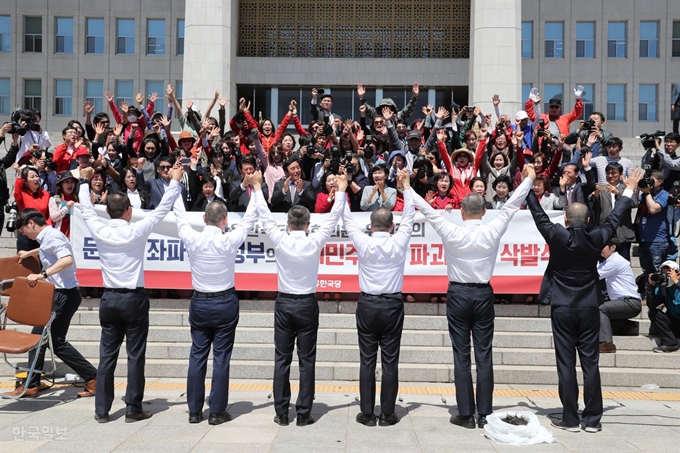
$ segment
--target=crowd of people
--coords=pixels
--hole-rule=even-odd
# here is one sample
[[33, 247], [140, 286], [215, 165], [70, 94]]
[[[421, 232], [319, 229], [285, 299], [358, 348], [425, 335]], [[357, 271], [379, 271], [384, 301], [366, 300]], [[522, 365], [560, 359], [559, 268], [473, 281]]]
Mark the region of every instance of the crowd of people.
[[[227, 101], [217, 93], [203, 114], [187, 99], [183, 110], [170, 85], [165, 90], [182, 130], [176, 138], [171, 131], [172, 118], [154, 110], [158, 94], [136, 96], [136, 105], [116, 105], [107, 91], [110, 115], [84, 103], [85, 121], [71, 120], [62, 132], [62, 143], [54, 146], [40, 126], [39, 112], [22, 112], [19, 119], [2, 126], [2, 138], [11, 133], [11, 148], [0, 164], [17, 172], [13, 198], [18, 212], [17, 249], [22, 257], [44, 248], [38, 233], [47, 225], [69, 237], [71, 212], [78, 205], [99, 249], [105, 288], [100, 309], [102, 358], [95, 378], [87, 367], [85, 396], [96, 395], [96, 420], [106, 422], [113, 397], [113, 372], [122, 337], [127, 334], [130, 383], [126, 397], [131, 422], [152, 416], [142, 408], [145, 333], [148, 329], [148, 298], [144, 290], [142, 246], [154, 225], [174, 207], [180, 233], [190, 256], [194, 289], [190, 311], [193, 341], [188, 382], [190, 423], [201, 422], [207, 354], [212, 343], [221, 369], [213, 375], [210, 423], [228, 422], [226, 392], [214, 383], [226, 380], [238, 313], [233, 256], [258, 215], [275, 246], [279, 283], [276, 303], [274, 392], [277, 424], [288, 425], [289, 373], [295, 339], [300, 357], [301, 389], [297, 404], [298, 425], [311, 424], [318, 307], [315, 294], [320, 250], [341, 216], [358, 253], [361, 291], [357, 319], [361, 356], [362, 411], [356, 421], [365, 425], [398, 423], [393, 411], [396, 396], [399, 343], [403, 321], [402, 284], [405, 255], [415, 205], [443, 239], [450, 285], [447, 294], [447, 317], [453, 345], [459, 413], [450, 422], [465, 427], [483, 426], [492, 406], [493, 374], [491, 347], [494, 296], [490, 284], [500, 239], [513, 215], [520, 209], [529, 209], [552, 252], [538, 301], [553, 304], [553, 323], [565, 416], [558, 428], [576, 429], [575, 353], [578, 349], [586, 378], [586, 430], [599, 431], [602, 403], [594, 391], [599, 388], [598, 353], [616, 352], [611, 333], [615, 323], [639, 314], [642, 295], [647, 298], [652, 326], [662, 338], [656, 353], [680, 350], [680, 295], [675, 234], [676, 183], [680, 178], [679, 134], [644, 139], [643, 171], [622, 155], [623, 142], [605, 129], [605, 116], [597, 111], [572, 128], [582, 115], [582, 87], [576, 87], [573, 111], [565, 113], [560, 99], [549, 99], [547, 113], [542, 113], [540, 93], [532, 88], [523, 111], [504, 115], [498, 95], [493, 97], [494, 112], [485, 114], [477, 106], [427, 106], [413, 119], [420, 86], [414, 82], [410, 102], [402, 108], [386, 97], [375, 107], [367, 103], [365, 87], [358, 85], [359, 122], [333, 114], [333, 95], [312, 89], [311, 121], [306, 128], [299, 122], [297, 102], [293, 101], [278, 127], [270, 119], [254, 120], [247, 100], [241, 98], [227, 128]], [[375, 398], [375, 363], [378, 346], [383, 353], [383, 413], [378, 420], [372, 412]], [[371, 238], [352, 223], [351, 212], [371, 211]], [[638, 243], [643, 276], [636, 285], [629, 261], [632, 243]], [[185, 211], [205, 212], [206, 229], [200, 234], [188, 227]], [[246, 212], [239, 228], [223, 236], [228, 210]], [[329, 213], [324, 225], [312, 235], [306, 234], [310, 212]], [[442, 210], [461, 209], [464, 227], [455, 227], [440, 214]], [[272, 224], [270, 212], [288, 213], [288, 235]], [[477, 371], [476, 405], [471, 374], [470, 335], [474, 339]], [[551, 223], [543, 210], [564, 210], [566, 228]], [[105, 204], [112, 222], [101, 222], [90, 207]], [[131, 223], [131, 208], [151, 210], [142, 222]], [[394, 211], [404, 212], [398, 233], [390, 236]], [[500, 210], [494, 222], [481, 224], [485, 210]], [[370, 277], [377, 268], [394, 268], [378, 281]], [[64, 269], [51, 266], [41, 275], [45, 280]], [[296, 139], [287, 129], [291, 122], [300, 138]], [[593, 322], [593, 309], [602, 321]], [[210, 115], [218, 103], [217, 119]], [[217, 301], [224, 310], [214, 313]], [[379, 317], [390, 306], [389, 317]]]

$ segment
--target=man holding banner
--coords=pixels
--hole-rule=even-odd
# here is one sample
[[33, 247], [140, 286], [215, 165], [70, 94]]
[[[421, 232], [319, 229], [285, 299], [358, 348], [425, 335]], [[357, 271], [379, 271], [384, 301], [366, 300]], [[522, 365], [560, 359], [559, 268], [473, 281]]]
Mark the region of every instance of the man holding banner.
[[[189, 408], [189, 423], [199, 423], [203, 417], [202, 413], [205, 396], [205, 378], [211, 343], [213, 347], [213, 372], [209, 402], [210, 408], [209, 425], [218, 425], [231, 420], [231, 415], [225, 411], [228, 403], [230, 361], [234, 343], [235, 331], [239, 318], [239, 300], [234, 287], [235, 261], [239, 248], [257, 219], [255, 203], [252, 198], [242, 220], [228, 234], [224, 233], [227, 223], [227, 207], [222, 201], [214, 200], [207, 205], [203, 219], [206, 225], [201, 233], [192, 228], [182, 200], [178, 198], [175, 202], [174, 210], [179, 236], [187, 249], [191, 267], [192, 283], [194, 290], [189, 311], [192, 341], [187, 380], [187, 401]], [[243, 185], [252, 186], [253, 192], [261, 191], [262, 174], [258, 171], [244, 176]]]
[[131, 222], [132, 210], [129, 198], [123, 192], [116, 192], [107, 197], [106, 211], [112, 220], [106, 221], [97, 215], [90, 200], [89, 181], [95, 173], [91, 167], [80, 171], [81, 185], [79, 190], [80, 210], [86, 225], [97, 245], [105, 290], [100, 301], [99, 316], [102, 329], [100, 341], [100, 360], [97, 373], [95, 401], [95, 420], [101, 423], [109, 422], [109, 413], [114, 397], [114, 373], [121, 344], [126, 338], [127, 360], [127, 387], [125, 396], [126, 410], [125, 422], [133, 422], [150, 418], [152, 414], [142, 408], [145, 380], [144, 373], [146, 346], [149, 327], [149, 300], [144, 287], [144, 257], [147, 239], [156, 225], [167, 215], [180, 192], [180, 180], [184, 172], [180, 167], [171, 170], [171, 180], [157, 208], [145, 215], [142, 220]]
[[447, 318], [454, 355], [454, 376], [459, 414], [451, 417], [450, 423], [471, 429], [475, 428], [475, 400], [471, 372], [470, 334], [473, 338], [477, 375], [476, 403], [479, 416], [477, 425], [480, 429], [486, 425], [486, 416], [492, 413], [492, 395], [494, 384], [493, 371], [492, 344], [494, 329], [494, 294], [490, 282], [496, 262], [500, 241], [510, 222], [531, 189], [536, 175], [532, 165], [525, 165], [523, 172], [524, 180], [492, 221], [482, 225], [482, 218], [486, 212], [484, 199], [478, 194], [468, 194], [461, 203], [462, 227], [447, 221], [440, 212], [435, 210], [419, 194], [413, 194], [416, 206], [442, 238], [446, 256], [447, 272], [450, 282], [447, 294]]
[[381, 348], [382, 373], [380, 426], [389, 426], [398, 423], [399, 419], [394, 409], [398, 392], [398, 366], [404, 317], [404, 306], [402, 292], [404, 270], [415, 214], [409, 172], [405, 169], [397, 173], [398, 184], [403, 187], [404, 209], [398, 232], [392, 236], [391, 232], [394, 227], [392, 212], [382, 206], [371, 213], [371, 236], [366, 235], [352, 217], [349, 206], [345, 206], [344, 225], [359, 257], [359, 281], [361, 292], [357, 305], [356, 318], [361, 361], [360, 368], [360, 402], [361, 412], [355, 417], [358, 423], [368, 426], [376, 426], [374, 411], [376, 386], [375, 371], [378, 347]]
[[289, 234], [282, 232], [271, 214], [261, 191], [255, 191], [255, 199], [263, 228], [270, 238], [275, 248], [279, 293], [275, 303], [275, 363], [273, 388], [276, 415], [274, 421], [281, 426], [287, 426], [289, 422], [288, 412], [291, 394], [289, 377], [293, 351], [296, 340], [298, 349], [300, 385], [296, 406], [298, 426], [304, 426], [314, 423], [311, 411], [314, 396], [316, 349], [317, 335], [319, 323], [319, 309], [316, 294], [320, 255], [323, 248], [333, 232], [347, 202], [346, 197], [347, 182], [344, 176], [338, 176], [336, 181], [337, 189], [335, 196], [335, 202], [330, 214], [318, 230], [307, 235], [306, 231], [310, 225], [310, 212], [306, 207], [299, 205], [291, 207], [287, 214]]

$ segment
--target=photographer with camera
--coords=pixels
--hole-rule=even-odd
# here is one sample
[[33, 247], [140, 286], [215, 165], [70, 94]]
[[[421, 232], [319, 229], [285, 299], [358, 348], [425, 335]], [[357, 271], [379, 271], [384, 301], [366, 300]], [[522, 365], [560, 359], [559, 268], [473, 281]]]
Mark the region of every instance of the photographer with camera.
[[[346, 161], [344, 168], [344, 174], [348, 184], [347, 193], [352, 213], [361, 211], [361, 206], [360, 206], [363, 188], [368, 185], [368, 177], [363, 172], [360, 165], [360, 156], [357, 154], [352, 154]], [[359, 152], [363, 152], [361, 148]]]
[[653, 348], [653, 352], [664, 353], [678, 351], [680, 347], [677, 337], [680, 333], [680, 288], [678, 284], [680, 279], [678, 263], [669, 260], [662, 263], [659, 272], [650, 275], [647, 282], [647, 305], [649, 309], [649, 317], [652, 324], [652, 329], [656, 328], [660, 337], [660, 345]]
[[669, 194], [663, 187], [663, 176], [660, 170], [651, 170], [647, 165], [644, 177], [639, 183], [640, 197], [640, 204], [635, 221], [638, 236], [640, 264], [645, 274], [651, 274], [657, 271], [665, 259], [670, 237], [670, 228], [668, 216], [668, 198]]
[[591, 149], [594, 156], [607, 156], [608, 154], [605, 148], [607, 144], [613, 136], [609, 131], [604, 130], [603, 125], [605, 122], [605, 116], [599, 112], [593, 112], [586, 121], [581, 121], [579, 129], [567, 135], [565, 139], [565, 143], [572, 145], [576, 143], [579, 138], [581, 139], [581, 143], [586, 143], [591, 135], [591, 134], [595, 134], [596, 140]]
[[43, 130], [40, 124], [41, 116], [39, 110], [29, 109], [15, 109], [11, 116], [12, 126], [11, 133], [19, 135], [19, 151], [17, 157], [17, 161], [21, 160], [24, 154], [34, 145], [38, 145], [42, 149], [46, 149], [52, 146], [52, 143], [47, 132]]
[[[12, 144], [4, 157], [0, 158], [0, 235], [2, 232], [3, 227], [5, 224], [5, 211], [9, 214], [12, 210], [9, 204], [9, 191], [8, 182], [6, 174], [7, 169], [11, 168], [15, 162], [17, 154], [19, 150], [19, 136], [16, 134], [12, 134]], [[4, 139], [5, 135], [11, 132], [12, 128], [12, 124], [8, 122], [3, 124], [2, 128], [0, 128], [0, 138]], [[8, 231], [14, 231], [14, 227], [13, 224], [9, 226], [13, 229]], [[16, 209], [14, 209], [15, 213], [16, 215]]]
[[657, 169], [662, 171], [664, 182], [664, 189], [669, 190], [673, 186], [673, 182], [680, 180], [680, 155], [676, 154], [680, 144], [680, 134], [676, 133], [670, 133], [665, 135], [663, 148], [661, 147], [660, 140], [663, 135], [663, 131], [658, 131], [653, 134], [641, 134], [640, 136], [643, 146], [646, 150], [645, 154], [642, 158], [642, 165], [650, 165], [652, 169]]

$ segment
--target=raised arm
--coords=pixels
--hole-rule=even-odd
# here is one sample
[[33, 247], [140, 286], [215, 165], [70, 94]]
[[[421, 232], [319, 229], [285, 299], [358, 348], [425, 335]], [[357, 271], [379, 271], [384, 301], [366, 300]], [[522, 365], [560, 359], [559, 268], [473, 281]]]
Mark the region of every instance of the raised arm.
[[[90, 196], [90, 188], [89, 184], [82, 183], [80, 185], [78, 198], [79, 202], [80, 211], [89, 230], [96, 240], [99, 236], [99, 231], [103, 228], [107, 226], [96, 213], [92, 204]], [[80, 178], [90, 180], [94, 174], [94, 170], [90, 167], [80, 170]]]
[[452, 223], [445, 220], [441, 213], [437, 211], [419, 195], [413, 191], [411, 191], [414, 204], [425, 217], [442, 239], [444, 241], [455, 239], [459, 237], [463, 237], [465, 234], [462, 230]]
[[505, 232], [510, 221], [515, 214], [521, 207], [522, 204], [531, 190], [533, 182], [536, 176], [535, 172], [532, 166], [526, 166], [524, 172], [525, 178], [510, 198], [500, 210], [496, 218], [488, 224], [490, 228], [494, 228], [500, 236]]
[[147, 237], [155, 226], [170, 212], [177, 197], [180, 193], [181, 184], [179, 182], [183, 174], [183, 169], [181, 168], [175, 168], [170, 171], [172, 179], [163, 196], [158, 206], [150, 212], [141, 220], [135, 223], [135, 225], [142, 236]]
[[407, 169], [402, 169], [397, 176], [398, 182], [402, 184], [404, 201], [404, 208], [400, 224], [397, 233], [394, 235], [394, 239], [405, 249], [409, 242], [411, 237], [415, 215], [415, 210], [413, 196], [414, 192], [411, 188], [410, 183], [410, 179]]
[[259, 219], [265, 233], [269, 236], [272, 241], [274, 246], [277, 248], [285, 233], [280, 230], [270, 211], [262, 191], [255, 191], [252, 195], [249, 207], [253, 200], [255, 201], [255, 205]]
[[190, 243], [198, 237], [199, 233], [191, 227], [186, 211], [183, 200], [179, 197], [174, 200], [173, 211], [177, 226], [180, 239], [187, 244]]
[[347, 182], [344, 175], [339, 175], [336, 179], [337, 189], [334, 204], [329, 215], [318, 230], [314, 232], [312, 236], [320, 247], [330, 238], [330, 236], [335, 230], [336, 225], [341, 216], [346, 205], [348, 205], [346, 196]]
[[241, 220], [228, 235], [229, 241], [234, 248], [238, 248], [245, 240], [249, 232], [258, 219], [258, 208], [256, 198], [264, 199], [264, 196], [262, 192], [262, 173], [259, 171], [255, 171], [250, 177], [250, 183], [253, 188], [253, 196], [250, 197], [249, 203], [244, 216]]

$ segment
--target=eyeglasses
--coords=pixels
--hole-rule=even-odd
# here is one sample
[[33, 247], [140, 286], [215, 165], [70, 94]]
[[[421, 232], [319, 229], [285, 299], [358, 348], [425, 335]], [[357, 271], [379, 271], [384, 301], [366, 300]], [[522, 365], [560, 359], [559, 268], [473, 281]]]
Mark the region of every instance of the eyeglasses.
[[374, 124], [378, 125], [383, 124], [384, 126], [385, 122], [383, 121], [374, 121]]
[[145, 147], [144, 150], [147, 151], [154, 151], [157, 149], [154, 147]]
[[173, 167], [165, 165], [164, 165], [157, 167], [161, 170], [168, 171]]
[[559, 109], [560, 107], [561, 106], [557, 106], [553, 105], [554, 106], [549, 106], [550, 109]]

